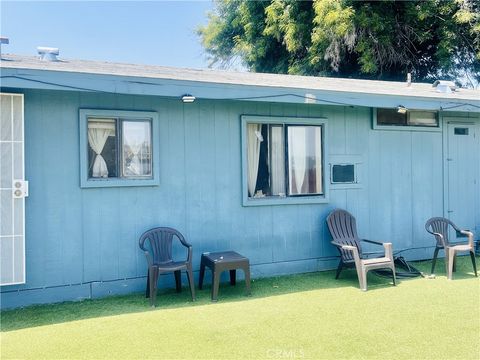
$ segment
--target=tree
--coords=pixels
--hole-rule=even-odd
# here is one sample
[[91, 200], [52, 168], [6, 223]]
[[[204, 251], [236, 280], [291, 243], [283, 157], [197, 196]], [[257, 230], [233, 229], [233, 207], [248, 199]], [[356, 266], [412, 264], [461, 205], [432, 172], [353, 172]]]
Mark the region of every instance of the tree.
[[394, 80], [404, 80], [409, 71], [416, 81], [431, 81], [438, 78], [457, 80], [461, 79], [471, 85], [480, 81], [480, 0], [384, 1], [325, 0], [307, 1], [283, 0], [258, 1], [236, 0], [216, 0], [214, 11], [210, 13], [208, 24], [197, 29], [199, 35], [213, 66], [229, 67], [233, 63], [240, 60], [249, 70], [256, 72], [265, 72]]

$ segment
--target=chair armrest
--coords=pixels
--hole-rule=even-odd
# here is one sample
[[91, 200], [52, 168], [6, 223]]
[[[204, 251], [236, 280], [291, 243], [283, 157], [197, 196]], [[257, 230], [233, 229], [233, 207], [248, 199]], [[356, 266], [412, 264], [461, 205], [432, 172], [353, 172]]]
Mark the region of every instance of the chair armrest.
[[186, 239], [182, 236], [184, 235], [179, 234], [180, 236], [177, 235], [178, 238], [180, 242], [183, 246], [187, 248], [187, 258], [186, 262], [189, 263], [191, 263], [192, 259], [192, 254], [193, 252], [192, 245], [186, 241]]
[[385, 243], [370, 240], [364, 239], [360, 239], [360, 241], [373, 244], [378, 245], [382, 245]]
[[180, 241], [183, 246], [187, 247], [188, 248], [193, 246], [184, 239], [185, 238], [179, 238]]
[[349, 245], [341, 245], [340, 247], [344, 250], [351, 251], [353, 252], [353, 256], [356, 264], [360, 264], [360, 256], [358, 250], [359, 249], [355, 246]]
[[356, 246], [342, 244], [334, 241], [331, 241], [331, 245], [332, 244], [335, 246], [344, 250], [352, 251], [356, 250], [356, 251], [358, 255], [358, 250]]
[[153, 264], [152, 258], [149, 252], [148, 251], [144, 251], [147, 261], [149, 267], [151, 267]]
[[468, 230], [460, 230], [457, 234], [459, 233], [463, 235], [462, 237], [468, 237], [468, 242], [469, 246], [471, 246], [473, 250], [474, 248], [474, 236], [473, 232], [472, 232]]
[[435, 236], [438, 236], [441, 240], [441, 242], [444, 247], [446, 246], [443, 235], [441, 233], [433, 232], [429, 232]]
[[384, 243], [382, 244], [385, 250], [385, 257], [386, 257], [393, 261], [393, 254], [392, 243]]
[[334, 241], [331, 241], [331, 244], [337, 247], [343, 248], [342, 247], [345, 245]]

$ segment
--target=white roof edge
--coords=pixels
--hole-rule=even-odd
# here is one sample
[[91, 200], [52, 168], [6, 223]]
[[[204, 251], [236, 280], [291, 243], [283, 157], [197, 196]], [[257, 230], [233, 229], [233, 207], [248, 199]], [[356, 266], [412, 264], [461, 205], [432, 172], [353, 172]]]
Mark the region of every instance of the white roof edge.
[[480, 90], [464, 89], [449, 94], [439, 93], [429, 83], [412, 83], [410, 87], [404, 82], [322, 77], [274, 74], [225, 71], [227, 70], [193, 69], [147, 65], [139, 65], [96, 61], [76, 60], [63, 60], [56, 62], [42, 62], [38, 57], [3, 54], [0, 69], [8, 69], [50, 71], [72, 73], [78, 73], [115, 76], [198, 82], [216, 84], [285, 88], [350, 93], [355, 93], [436, 99], [441, 100], [471, 101], [480, 103]]

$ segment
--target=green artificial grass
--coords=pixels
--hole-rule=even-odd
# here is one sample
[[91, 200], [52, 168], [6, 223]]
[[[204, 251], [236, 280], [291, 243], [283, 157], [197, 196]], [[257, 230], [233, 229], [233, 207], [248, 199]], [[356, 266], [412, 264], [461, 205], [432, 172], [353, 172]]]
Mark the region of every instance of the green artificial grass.
[[[443, 260], [437, 263], [437, 277], [433, 279], [419, 278], [403, 280], [394, 288], [388, 279], [369, 275], [369, 289], [366, 293], [359, 290], [355, 270], [344, 271], [339, 280], [335, 280], [333, 271], [259, 279], [252, 283], [252, 297], [244, 297], [244, 282], [239, 282], [235, 288], [223, 283], [220, 289], [218, 303], [210, 303], [210, 287], [197, 292], [197, 302], [191, 303], [187, 289], [178, 295], [174, 290], [161, 291], [158, 295], [156, 308], [150, 308], [148, 301], [140, 294], [79, 302], [30, 307], [1, 313], [1, 359], [21, 358], [36, 359], [72, 358], [108, 359], [186, 358], [299, 359], [377, 358], [382, 359], [480, 359], [480, 280], [474, 277], [469, 257], [458, 258], [457, 269], [453, 281], [446, 280]], [[428, 272], [430, 261], [413, 264], [423, 271]]]

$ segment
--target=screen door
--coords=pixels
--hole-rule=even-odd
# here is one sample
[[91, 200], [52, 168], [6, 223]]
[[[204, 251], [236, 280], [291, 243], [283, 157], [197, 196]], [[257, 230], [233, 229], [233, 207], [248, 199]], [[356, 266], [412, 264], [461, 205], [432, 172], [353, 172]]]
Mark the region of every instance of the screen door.
[[23, 94], [12, 94], [0, 93], [0, 216], [0, 285], [8, 285], [25, 283], [25, 198], [28, 194], [27, 184], [24, 180], [24, 133]]
[[447, 175], [447, 198], [448, 202], [447, 217], [462, 229], [467, 229], [477, 233], [476, 213], [478, 206], [476, 193], [479, 189], [478, 168], [479, 164], [478, 145], [479, 140], [476, 135], [477, 127], [473, 124], [463, 123], [452, 121], [448, 122]]

